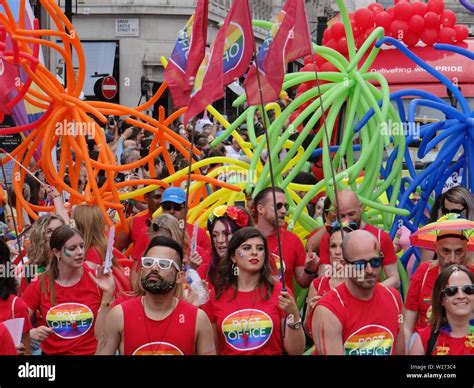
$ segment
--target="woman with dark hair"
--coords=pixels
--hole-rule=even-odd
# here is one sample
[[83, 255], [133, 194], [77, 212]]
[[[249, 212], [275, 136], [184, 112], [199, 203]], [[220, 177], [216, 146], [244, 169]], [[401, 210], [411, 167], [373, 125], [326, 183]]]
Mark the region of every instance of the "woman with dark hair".
[[216, 274], [216, 272], [220, 262], [224, 259], [227, 253], [228, 244], [231, 238], [239, 229], [253, 225], [251, 218], [247, 212], [239, 207], [222, 205], [224, 206], [219, 206], [214, 209], [208, 219], [208, 229], [211, 239], [212, 254], [207, 276], [207, 278], [212, 285], [214, 285]]
[[409, 352], [410, 355], [474, 355], [474, 274], [464, 266], [455, 264], [444, 269], [436, 280], [432, 297], [432, 314], [429, 320], [429, 326], [419, 330], [415, 336], [414, 340]]
[[10, 319], [20, 318], [24, 318], [24, 322], [23, 327], [21, 343], [17, 350], [19, 354], [31, 354], [30, 339], [29, 331], [33, 328], [32, 327], [27, 307], [22, 299], [16, 296], [17, 290], [17, 282], [15, 277], [14, 270], [11, 266], [10, 257], [10, 251], [7, 244], [2, 240], [0, 238], [0, 271], [3, 275], [0, 278], [0, 323]]
[[291, 355], [301, 355], [304, 349], [305, 338], [299, 313], [294, 299], [288, 292], [283, 290], [280, 283], [274, 283], [269, 258], [269, 253], [266, 241], [261, 232], [254, 227], [247, 227], [237, 231], [230, 240], [226, 257], [219, 266], [215, 282], [215, 291], [209, 302], [202, 308], [207, 312], [213, 326], [216, 347], [220, 355], [280, 355], [285, 352]]
[[50, 240], [50, 245], [53, 255], [48, 269], [30, 284], [23, 295], [23, 299], [28, 307], [31, 317], [38, 309], [46, 325], [37, 328], [37, 340], [42, 341], [41, 348], [43, 353], [49, 355], [91, 355], [95, 353], [97, 341], [94, 335], [94, 328], [98, 334], [113, 300], [115, 286], [111, 272], [103, 275], [101, 266], [97, 269], [100, 275], [96, 278], [85, 263], [85, 243], [79, 231], [64, 225], [55, 229]]

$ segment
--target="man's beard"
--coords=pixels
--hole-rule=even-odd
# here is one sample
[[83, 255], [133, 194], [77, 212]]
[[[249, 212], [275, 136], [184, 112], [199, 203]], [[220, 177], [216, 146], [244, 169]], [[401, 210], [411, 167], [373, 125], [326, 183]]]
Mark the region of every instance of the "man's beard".
[[153, 294], [164, 294], [168, 293], [174, 289], [176, 285], [176, 277], [173, 281], [168, 281], [157, 275], [159, 279], [151, 281], [148, 278], [149, 274], [146, 278], [141, 278], [141, 284], [144, 290]]

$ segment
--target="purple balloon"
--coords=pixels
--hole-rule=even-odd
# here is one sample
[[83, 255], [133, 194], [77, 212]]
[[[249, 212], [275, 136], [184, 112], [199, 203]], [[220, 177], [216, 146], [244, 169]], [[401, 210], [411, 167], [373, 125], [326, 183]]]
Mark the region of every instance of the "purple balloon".
[[468, 10], [472, 12], [474, 12], [474, 4], [470, 3], [470, 1], [468, 0], [460, 0], [460, 3]]

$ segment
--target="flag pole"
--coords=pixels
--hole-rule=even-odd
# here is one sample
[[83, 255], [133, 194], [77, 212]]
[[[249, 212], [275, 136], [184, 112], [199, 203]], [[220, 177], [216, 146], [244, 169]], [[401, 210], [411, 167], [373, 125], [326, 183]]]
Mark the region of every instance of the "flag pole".
[[280, 266], [280, 273], [282, 288], [283, 291], [286, 291], [286, 288], [284, 274], [284, 269], [282, 253], [282, 249], [280, 232], [280, 228], [278, 224], [278, 216], [276, 204], [275, 182], [273, 170], [271, 152], [268, 131], [268, 127], [267, 123], [264, 104], [263, 99], [263, 94], [262, 90], [260, 77], [257, 56], [257, 51], [256, 42], [254, 38], [254, 54], [259, 95], [264, 130], [267, 150], [267, 160], [269, 164], [269, 169], [272, 188], [272, 196], [274, 212], [274, 225], [276, 228], [276, 235], [277, 239], [279, 256]]
[[[311, 51], [312, 61], [318, 93], [318, 97], [320, 101], [321, 116], [323, 129], [325, 138], [327, 145], [327, 150], [330, 161], [330, 168], [333, 185], [335, 200], [335, 207], [336, 219], [340, 226], [341, 236], [343, 238], [343, 230], [341, 222], [338, 194], [338, 190], [336, 180], [336, 176], [334, 168], [332, 161], [330, 150], [330, 141], [326, 121], [324, 114], [325, 112], [320, 86], [320, 82], [316, 66], [317, 66], [315, 57], [314, 56], [316, 53], [312, 41], [311, 42]], [[326, 187], [326, 191], [328, 191], [329, 187]]]

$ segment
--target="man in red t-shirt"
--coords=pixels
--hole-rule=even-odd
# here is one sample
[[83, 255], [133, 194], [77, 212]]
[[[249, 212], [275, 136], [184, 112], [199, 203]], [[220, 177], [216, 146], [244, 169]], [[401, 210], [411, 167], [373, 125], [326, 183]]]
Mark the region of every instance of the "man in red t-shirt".
[[[160, 207], [162, 195], [161, 188], [159, 188], [143, 195], [148, 205], [148, 210], [146, 214], [140, 216], [136, 216], [130, 219], [128, 223], [128, 232], [122, 231], [118, 233], [115, 239], [115, 247], [121, 251], [127, 248], [132, 242], [133, 244], [131, 255], [135, 257], [136, 251], [141, 249], [141, 240], [143, 236], [147, 236], [147, 231], [148, 227], [146, 223], [147, 220], [152, 220], [154, 212]], [[135, 283], [137, 263], [134, 261], [130, 274], [131, 280], [131, 284]]]
[[96, 354], [105, 355], [113, 355], [118, 349], [121, 355], [212, 355], [216, 353], [211, 325], [206, 313], [192, 305], [175, 297], [177, 287], [183, 279], [183, 274], [180, 270], [183, 259], [183, 249], [176, 241], [166, 237], [160, 236], [152, 239], [145, 255], [141, 260], [141, 268], [139, 272], [141, 286], [145, 293], [143, 297], [138, 296], [128, 300], [114, 307], [107, 316], [105, 326], [99, 338], [99, 342]]
[[[359, 225], [359, 229], [368, 231], [376, 237], [379, 242], [383, 256], [383, 268], [385, 275], [384, 285], [391, 287], [398, 288], [400, 284], [400, 280], [397, 267], [397, 258], [392, 241], [387, 233], [362, 221], [362, 212], [363, 208], [358, 198], [357, 194], [350, 190], [338, 191], [338, 197], [339, 213], [341, 222], [355, 222]], [[320, 277], [330, 269], [329, 250], [329, 239], [330, 235], [327, 231], [322, 237], [319, 248], [319, 254], [320, 260], [319, 273]]]
[[404, 317], [404, 321], [405, 339], [408, 345], [412, 335], [414, 332], [427, 326], [427, 320], [431, 317], [432, 294], [435, 282], [442, 270], [453, 264], [459, 264], [466, 265], [474, 274], [474, 268], [468, 264], [469, 260], [467, 252], [467, 240], [462, 231], [443, 231], [438, 235], [436, 243], [436, 252], [437, 260], [425, 262], [421, 263], [414, 274], [411, 279], [405, 304]]
[[273, 202], [272, 188], [270, 187], [263, 190], [256, 195], [253, 202], [254, 213], [257, 218], [256, 228], [260, 230], [267, 240], [270, 255], [273, 259], [277, 269], [280, 270], [280, 256], [276, 231], [277, 224], [279, 228], [284, 269], [284, 278], [286, 287], [293, 292], [293, 277], [302, 288], [307, 288], [316, 275], [318, 261], [315, 255], [307, 255], [303, 245], [298, 236], [284, 228], [286, 215], [288, 207], [284, 191], [280, 188], [275, 188], [277, 215], [278, 219], [275, 221], [275, 212]]
[[312, 319], [312, 327], [317, 355], [405, 355], [405, 346], [403, 328], [401, 316], [402, 310], [401, 298], [397, 290], [378, 283], [381, 270], [382, 260], [378, 241], [369, 231], [357, 230], [346, 235], [343, 240], [343, 256], [345, 263], [346, 281], [326, 294], [318, 303]]
[[[180, 188], [173, 187], [165, 190], [163, 194], [162, 205], [164, 215], [165, 214], [169, 214], [175, 217], [180, 222], [180, 228], [184, 224], [186, 195], [185, 191]], [[202, 279], [206, 277], [211, 255], [211, 243], [206, 231], [201, 228], [197, 228], [196, 250], [201, 257], [202, 261], [192, 262], [190, 263], [197, 271]], [[186, 233], [191, 245], [194, 227], [192, 224], [186, 222], [185, 225]]]

